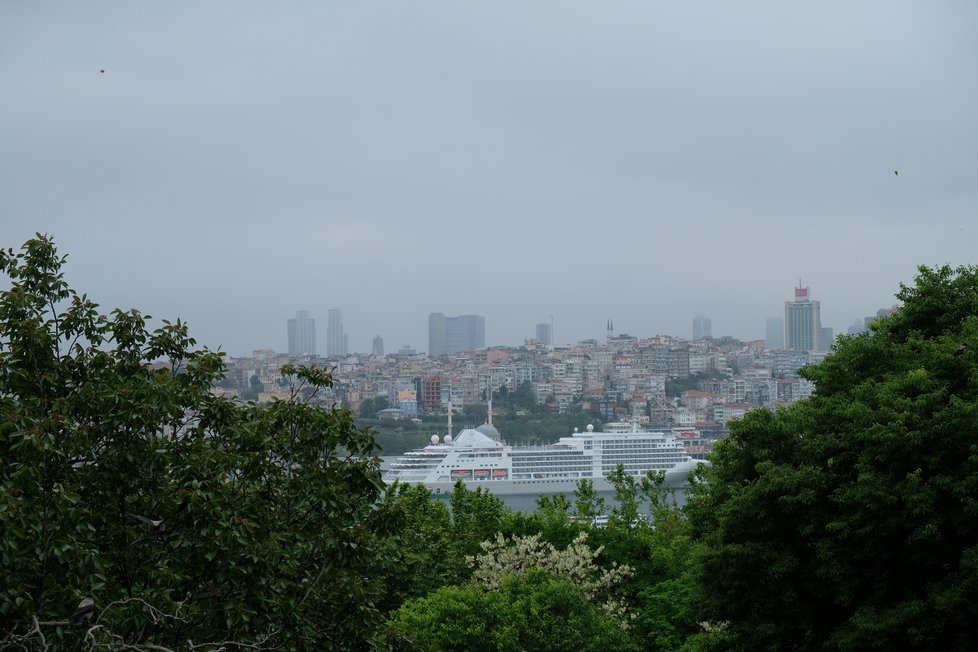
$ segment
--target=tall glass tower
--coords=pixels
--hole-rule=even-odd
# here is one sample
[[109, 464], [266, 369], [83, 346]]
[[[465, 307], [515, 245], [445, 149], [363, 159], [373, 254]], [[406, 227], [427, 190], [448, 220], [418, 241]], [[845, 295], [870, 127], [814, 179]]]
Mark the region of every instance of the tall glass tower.
[[430, 313], [429, 318], [429, 347], [428, 356], [433, 356], [480, 349], [485, 347], [485, 321], [483, 316], [477, 315], [464, 315], [452, 317], [447, 317], [442, 313]]
[[342, 311], [335, 307], [328, 310], [327, 337], [327, 356], [334, 357], [347, 355], [347, 338], [343, 330], [342, 315]]
[[295, 319], [288, 319], [288, 352], [290, 356], [316, 356], [316, 344], [315, 321], [306, 310], [298, 310]]
[[701, 314], [693, 318], [692, 325], [692, 340], [699, 340], [712, 337], [712, 332], [711, 319], [706, 315]]

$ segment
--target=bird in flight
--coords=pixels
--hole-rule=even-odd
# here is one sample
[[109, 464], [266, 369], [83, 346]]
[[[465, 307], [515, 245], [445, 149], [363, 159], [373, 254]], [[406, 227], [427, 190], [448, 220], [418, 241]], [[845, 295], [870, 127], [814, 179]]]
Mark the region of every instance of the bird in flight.
[[898, 170], [894, 170], [894, 175], [899, 176], [899, 174]]
[[105, 70], [104, 69], [100, 69], [100, 73], [104, 74], [105, 72]]
[[145, 538], [150, 539], [156, 539], [161, 537], [166, 533], [165, 522], [161, 519], [157, 520], [133, 513], [127, 512], [126, 516], [132, 520], [142, 523], [146, 526], [146, 533]]

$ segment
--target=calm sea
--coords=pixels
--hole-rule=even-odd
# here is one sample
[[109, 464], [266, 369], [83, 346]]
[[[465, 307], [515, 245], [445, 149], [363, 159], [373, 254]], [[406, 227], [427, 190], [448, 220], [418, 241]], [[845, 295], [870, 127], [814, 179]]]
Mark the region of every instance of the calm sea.
[[[500, 497], [506, 506], [513, 510], [529, 514], [533, 512], [537, 509], [537, 499], [539, 494], [522, 494], [518, 495], [502, 495]], [[598, 496], [604, 499], [606, 505], [609, 509], [616, 504], [614, 497], [614, 492], [598, 492]], [[686, 503], [686, 490], [680, 489], [675, 492], [674, 496], [675, 504], [680, 506]], [[573, 507], [575, 498], [574, 494], [572, 493], [564, 493], [564, 494]], [[435, 498], [448, 501], [448, 494], [444, 494]], [[640, 510], [642, 513], [648, 513], [647, 506], [642, 506], [645, 508]]]

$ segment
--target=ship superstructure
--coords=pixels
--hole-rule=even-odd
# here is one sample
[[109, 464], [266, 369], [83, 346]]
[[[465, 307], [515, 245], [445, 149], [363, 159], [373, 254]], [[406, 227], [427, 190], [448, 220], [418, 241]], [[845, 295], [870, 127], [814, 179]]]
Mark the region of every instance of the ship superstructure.
[[639, 429], [633, 424], [608, 424], [602, 432], [588, 426], [584, 432], [575, 432], [550, 445], [507, 445], [501, 442], [494, 427], [488, 423], [476, 429], [464, 429], [456, 436], [432, 437], [432, 444], [397, 457], [383, 477], [385, 482], [423, 483], [435, 493], [449, 492], [459, 479], [469, 488], [484, 487], [498, 494], [525, 494], [573, 491], [581, 479], [590, 480], [598, 492], [614, 489], [607, 478], [620, 464], [628, 475], [640, 477], [651, 471], [664, 472], [666, 482], [673, 485], [685, 484], [690, 473], [699, 462], [685, 452], [681, 443], [669, 433]]

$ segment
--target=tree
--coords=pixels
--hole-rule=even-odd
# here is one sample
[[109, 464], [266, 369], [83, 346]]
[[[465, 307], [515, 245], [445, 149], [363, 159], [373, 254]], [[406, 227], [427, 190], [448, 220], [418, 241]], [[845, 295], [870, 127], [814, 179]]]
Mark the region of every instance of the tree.
[[615, 591], [621, 582], [633, 574], [633, 569], [613, 563], [609, 568], [601, 568], [595, 561], [604, 548], [591, 549], [587, 544], [588, 533], [582, 531], [565, 549], [558, 549], [538, 535], [526, 536], [515, 536], [508, 539], [498, 532], [494, 541], [485, 541], [480, 546], [483, 552], [474, 556], [467, 556], [466, 561], [474, 568], [473, 579], [483, 588], [491, 590], [499, 588], [508, 577], [528, 573], [533, 570], [540, 570], [564, 577], [580, 587], [591, 600], [599, 603], [611, 614], [622, 618], [625, 609]]
[[373, 569], [372, 538], [364, 523], [382, 487], [371, 434], [357, 430], [347, 411], [319, 409], [301, 397], [333, 383], [324, 370], [288, 367], [282, 372], [293, 379], [292, 397], [261, 408], [212, 396], [209, 388], [225, 374], [221, 355], [195, 346], [185, 323], [164, 321], [155, 331], [146, 327], [150, 317], [133, 310], [100, 314], [95, 303], [70, 288], [61, 272], [64, 262], [51, 239], [38, 235], [18, 252], [0, 251], [0, 269], [10, 281], [0, 295], [0, 610], [0, 647], [43, 648], [210, 649], [233, 644], [287, 648], [362, 649], [379, 642], [381, 617], [373, 604], [380, 591]]
[[389, 403], [387, 397], [383, 396], [378, 396], [376, 397], [368, 398], [363, 401], [360, 407], [359, 413], [361, 417], [371, 419], [376, 418], [379, 412], [389, 407]]
[[637, 649], [629, 633], [617, 618], [592, 601], [583, 589], [569, 579], [537, 569], [506, 577], [497, 589], [485, 590], [474, 584], [441, 588], [428, 596], [405, 604], [394, 616], [390, 626], [400, 637], [400, 648], [414, 650], [517, 650], [547, 652], [558, 650], [600, 651]]
[[538, 495], [536, 501], [537, 508], [527, 520], [531, 526], [535, 526], [535, 532], [539, 533], [543, 539], [555, 546], [562, 547], [568, 546], [580, 532], [585, 531], [591, 523], [584, 525], [571, 514], [572, 503], [565, 494], [548, 494]]
[[705, 477], [709, 483], [695, 488], [688, 507], [694, 535], [707, 545], [698, 579], [705, 620], [713, 624], [723, 649], [974, 649], [978, 640], [978, 443], [978, 269], [920, 268], [914, 287], [900, 286], [901, 308], [875, 323], [868, 334], [839, 338], [827, 360], [801, 372], [815, 383], [815, 396], [776, 413], [753, 411], [732, 427], [730, 437], [717, 445]]
[[575, 517], [582, 523], [588, 525], [594, 524], [598, 518], [605, 514], [606, 504], [605, 500], [598, 493], [594, 488], [593, 483], [590, 479], [580, 479], [577, 484], [575, 491]]
[[460, 556], [476, 554], [481, 542], [491, 539], [501, 528], [508, 509], [499, 497], [483, 487], [478, 487], [474, 490], [468, 490], [460, 479], [455, 485], [450, 498], [450, 505], [455, 547], [454, 552]]
[[431, 492], [424, 484], [395, 484], [387, 489], [372, 517], [373, 527], [380, 535], [378, 562], [383, 573], [384, 597], [379, 604], [383, 612], [395, 611], [407, 599], [421, 597], [443, 586], [464, 581], [469, 575], [462, 552], [458, 549], [449, 511], [444, 501], [433, 499]]
[[264, 385], [256, 374], [250, 377], [249, 388], [242, 393], [242, 399], [248, 401], [258, 401], [261, 393], [265, 391]]

